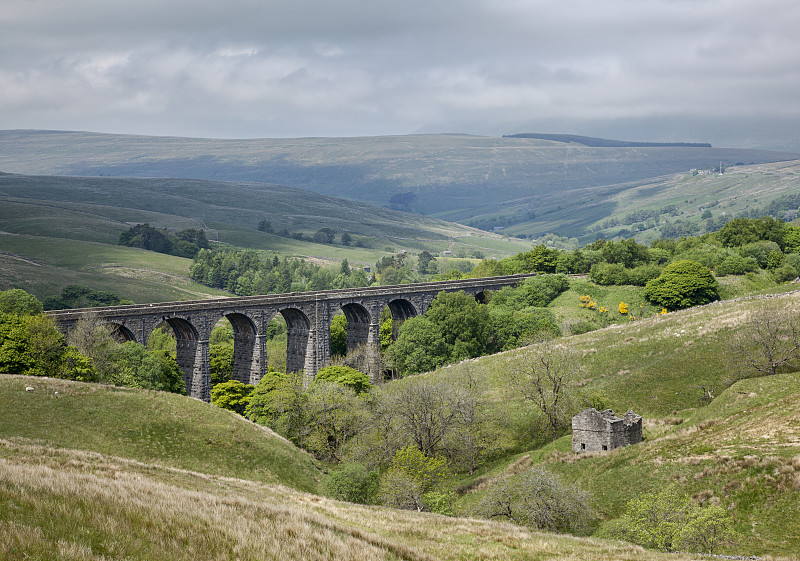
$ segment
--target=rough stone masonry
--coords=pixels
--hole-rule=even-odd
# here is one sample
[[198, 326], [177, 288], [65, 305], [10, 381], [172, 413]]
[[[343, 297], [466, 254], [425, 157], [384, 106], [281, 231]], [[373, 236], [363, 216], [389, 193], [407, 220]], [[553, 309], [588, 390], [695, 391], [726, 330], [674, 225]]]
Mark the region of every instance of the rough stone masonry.
[[600, 412], [593, 408], [589, 408], [572, 417], [572, 450], [576, 453], [599, 451], [605, 451], [638, 443], [642, 441], [642, 417], [630, 410], [621, 418], [617, 417], [610, 408]]

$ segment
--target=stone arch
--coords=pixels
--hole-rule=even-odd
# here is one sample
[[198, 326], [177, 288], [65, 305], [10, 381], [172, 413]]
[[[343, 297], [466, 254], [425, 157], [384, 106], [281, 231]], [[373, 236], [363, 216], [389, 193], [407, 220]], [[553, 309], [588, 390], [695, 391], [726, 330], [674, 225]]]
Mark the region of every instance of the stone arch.
[[483, 290], [474, 294], [474, 298], [475, 296], [476, 301], [482, 304], [487, 304], [490, 299], [490, 295], [491, 291], [487, 290]]
[[285, 308], [278, 311], [285, 319], [287, 327], [287, 346], [286, 369], [287, 373], [305, 371], [307, 354], [311, 349], [309, 345], [309, 338], [311, 330], [311, 323], [307, 315], [301, 310], [297, 308]]
[[188, 395], [206, 401], [210, 401], [210, 377], [208, 367], [209, 362], [207, 341], [200, 343], [200, 335], [196, 327], [188, 319], [177, 317], [163, 317], [162, 320], [172, 328], [176, 341], [176, 348], [177, 362], [183, 373], [184, 381]]
[[393, 300], [389, 301], [388, 305], [392, 314], [392, 318], [401, 322], [419, 314], [414, 304], [408, 300], [399, 298]]
[[369, 310], [362, 305], [357, 303], [350, 303], [340, 306], [347, 320], [347, 350], [351, 351], [358, 345], [363, 344], [367, 344], [369, 340], [371, 320], [372, 320]]
[[131, 341], [137, 342], [135, 334], [125, 325], [122, 323], [108, 322], [104, 322], [104, 326], [108, 329], [113, 338], [120, 343]]
[[263, 375], [262, 366], [266, 358], [266, 346], [264, 336], [260, 337], [255, 322], [245, 314], [237, 312], [223, 314], [230, 323], [234, 332], [233, 379], [246, 384], [257, 385]]
[[389, 301], [388, 306], [392, 316], [392, 324], [393, 338], [397, 339], [400, 327], [405, 320], [418, 315], [417, 309], [411, 301], [399, 298]]

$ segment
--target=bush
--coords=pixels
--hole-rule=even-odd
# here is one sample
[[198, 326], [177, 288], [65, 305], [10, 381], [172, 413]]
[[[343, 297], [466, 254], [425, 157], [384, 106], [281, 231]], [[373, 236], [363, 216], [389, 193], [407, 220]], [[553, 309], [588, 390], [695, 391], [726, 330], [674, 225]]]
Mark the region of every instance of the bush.
[[323, 483], [323, 492], [328, 496], [334, 499], [363, 504], [374, 504], [379, 490], [379, 482], [380, 478], [378, 473], [367, 469], [364, 465], [353, 462], [345, 462], [333, 469]]
[[481, 517], [506, 519], [517, 524], [543, 530], [579, 533], [586, 532], [594, 516], [589, 505], [590, 499], [588, 494], [573, 486], [563, 484], [560, 479], [540, 466], [536, 466], [521, 474], [514, 476], [507, 476], [490, 483], [474, 513]]
[[681, 260], [667, 266], [660, 276], [648, 282], [645, 287], [644, 294], [645, 298], [655, 304], [670, 310], [675, 310], [708, 303], [719, 299], [718, 284], [709, 270], [699, 263], [689, 260]]
[[251, 385], [243, 383], [237, 380], [230, 380], [214, 385], [211, 391], [211, 403], [221, 408], [243, 415], [250, 401], [250, 395], [255, 387]]
[[766, 268], [769, 262], [770, 254], [775, 253], [780, 253], [780, 248], [777, 243], [770, 241], [758, 241], [746, 245], [740, 248], [739, 253], [744, 257], [752, 257], [757, 261], [760, 268]]
[[545, 307], [563, 292], [569, 288], [569, 279], [564, 275], [559, 274], [555, 275], [539, 275], [535, 277], [527, 279], [518, 289], [523, 295], [525, 306]]
[[628, 284], [628, 271], [623, 264], [599, 263], [592, 266], [589, 276], [594, 283], [605, 286], [612, 285], [623, 285]]
[[628, 270], [628, 284], [638, 286], [645, 286], [647, 282], [659, 276], [662, 272], [662, 268], [656, 265], [642, 265]]
[[650, 548], [668, 552], [679, 550], [686, 550], [710, 553], [733, 538], [732, 521], [726, 510], [718, 506], [714, 506], [702, 508], [692, 502], [688, 495], [680, 493], [672, 486], [657, 492], [649, 493], [630, 501], [622, 518], [603, 527], [596, 535], [599, 537], [621, 539]]
[[771, 273], [775, 281], [779, 283], [789, 282], [795, 280], [798, 276], [798, 270], [794, 267], [790, 265], [784, 265], [776, 269]]
[[748, 272], [754, 272], [758, 270], [759, 266], [757, 260], [752, 257], [744, 257], [737, 255], [731, 255], [727, 257], [717, 266], [715, 271], [717, 276], [736, 275], [742, 275]]
[[314, 381], [327, 381], [339, 384], [347, 387], [353, 390], [356, 394], [360, 394], [370, 389], [371, 385], [368, 375], [348, 366], [336, 365], [325, 367], [319, 370]]

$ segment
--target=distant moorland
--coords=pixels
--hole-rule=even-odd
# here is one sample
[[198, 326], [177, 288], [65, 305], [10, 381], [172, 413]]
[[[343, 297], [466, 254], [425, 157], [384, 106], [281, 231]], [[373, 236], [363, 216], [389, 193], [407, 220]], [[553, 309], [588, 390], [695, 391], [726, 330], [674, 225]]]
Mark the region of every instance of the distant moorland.
[[798, 154], [695, 146], [588, 146], [580, 143], [528, 138], [500, 138], [459, 135], [423, 135], [347, 138], [220, 140], [42, 131], [1, 131], [0, 136], [0, 171], [28, 174], [135, 177], [172, 177], [274, 183], [306, 189], [314, 192], [437, 217], [485, 229], [505, 227], [509, 233], [539, 236], [551, 232], [591, 242], [596, 234], [590, 227], [617, 212], [630, 212], [631, 206], [621, 206], [611, 196], [623, 196], [635, 188], [691, 171], [798, 159]]

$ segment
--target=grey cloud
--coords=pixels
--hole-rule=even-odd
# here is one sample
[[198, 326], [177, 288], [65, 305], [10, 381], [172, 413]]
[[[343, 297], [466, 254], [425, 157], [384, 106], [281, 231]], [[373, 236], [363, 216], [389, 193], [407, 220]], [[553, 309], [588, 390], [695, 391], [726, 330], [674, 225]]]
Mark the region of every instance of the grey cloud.
[[800, 7], [784, 1], [694, 0], [575, 0], [567, 3], [527, 0], [497, 2], [488, 0], [387, 2], [298, 0], [294, 2], [153, 0], [5, 0], [0, 11], [0, 117], [6, 128], [62, 128], [229, 137], [376, 134], [400, 134], [422, 129], [479, 132], [514, 124], [561, 123], [577, 128], [623, 119], [641, 119], [663, 128], [650, 131], [653, 139], [666, 134], [670, 115], [688, 123], [709, 117], [736, 119], [762, 118], [776, 126], [797, 114]]

